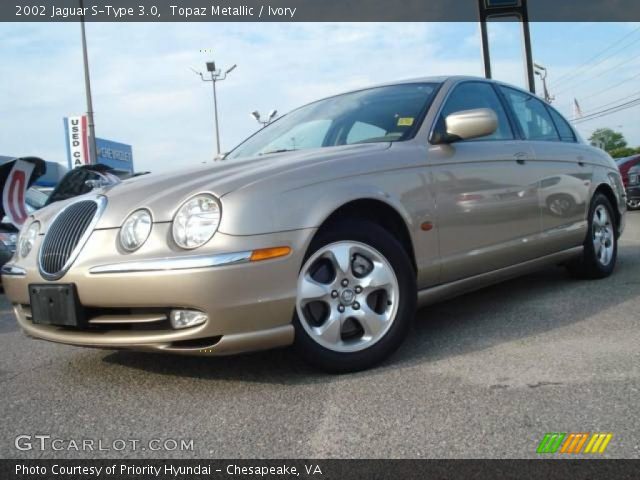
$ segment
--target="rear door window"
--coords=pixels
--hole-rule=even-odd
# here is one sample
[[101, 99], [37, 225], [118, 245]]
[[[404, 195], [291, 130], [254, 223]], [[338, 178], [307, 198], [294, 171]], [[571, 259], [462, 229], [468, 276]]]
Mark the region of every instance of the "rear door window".
[[538, 141], [559, 141], [560, 137], [551, 117], [543, 102], [533, 96], [517, 90], [508, 87], [500, 86], [516, 117], [518, 123], [526, 139]]
[[548, 106], [548, 110], [557, 129], [560, 136], [561, 141], [566, 142], [576, 142], [576, 138], [572, 129], [566, 120], [556, 111], [552, 108]]

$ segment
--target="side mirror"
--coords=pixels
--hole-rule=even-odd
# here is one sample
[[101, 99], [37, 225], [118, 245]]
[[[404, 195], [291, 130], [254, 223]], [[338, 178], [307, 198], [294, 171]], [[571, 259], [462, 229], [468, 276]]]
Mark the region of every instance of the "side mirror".
[[498, 121], [496, 113], [492, 110], [487, 108], [474, 109], [456, 112], [449, 115], [445, 118], [446, 137], [443, 143], [451, 143], [455, 141], [476, 138], [490, 135], [496, 132], [498, 125]]

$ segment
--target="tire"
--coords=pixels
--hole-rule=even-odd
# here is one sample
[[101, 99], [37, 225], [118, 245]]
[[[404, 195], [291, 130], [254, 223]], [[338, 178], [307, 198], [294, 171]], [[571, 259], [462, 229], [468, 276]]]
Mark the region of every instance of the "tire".
[[[582, 257], [568, 265], [569, 272], [581, 278], [596, 279], [608, 277], [614, 270], [617, 257], [617, 227], [611, 203], [607, 197], [598, 193], [593, 198], [589, 209], [588, 220], [588, 229]], [[601, 215], [606, 212], [606, 218]], [[603, 249], [607, 250], [603, 254]]]
[[354, 372], [372, 367], [390, 356], [401, 344], [408, 333], [415, 316], [417, 291], [415, 271], [405, 249], [388, 231], [373, 222], [361, 220], [340, 221], [318, 233], [309, 246], [299, 276], [294, 320], [295, 336], [294, 346], [299, 355], [317, 368], [334, 373]]
[[627, 202], [627, 206], [628, 210], [632, 211], [640, 209], [640, 200], [630, 200]]

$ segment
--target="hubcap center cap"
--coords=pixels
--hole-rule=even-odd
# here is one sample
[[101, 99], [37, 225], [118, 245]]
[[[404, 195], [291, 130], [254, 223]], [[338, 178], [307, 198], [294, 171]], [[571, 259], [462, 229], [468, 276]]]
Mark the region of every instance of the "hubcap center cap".
[[351, 289], [345, 289], [340, 293], [340, 298], [343, 304], [349, 305], [353, 303], [355, 299], [356, 295], [354, 291]]

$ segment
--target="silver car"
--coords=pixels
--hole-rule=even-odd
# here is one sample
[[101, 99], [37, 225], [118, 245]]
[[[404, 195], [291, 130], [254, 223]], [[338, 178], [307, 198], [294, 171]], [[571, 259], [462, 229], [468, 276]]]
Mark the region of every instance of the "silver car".
[[32, 215], [21, 231], [17, 254], [3, 269], [3, 282], [21, 327], [32, 337], [75, 345], [199, 355], [224, 355], [294, 344], [302, 358], [329, 371], [355, 371], [379, 363], [400, 346], [414, 318], [416, 307], [554, 264], [565, 264], [574, 274], [595, 279], [610, 275], [616, 263], [617, 241], [624, 227], [625, 193], [618, 170], [609, 155], [586, 144], [556, 110], [528, 92], [497, 82], [467, 77], [442, 77], [413, 80], [350, 92], [303, 106], [254, 134], [214, 166], [139, 177], [46, 207]]

